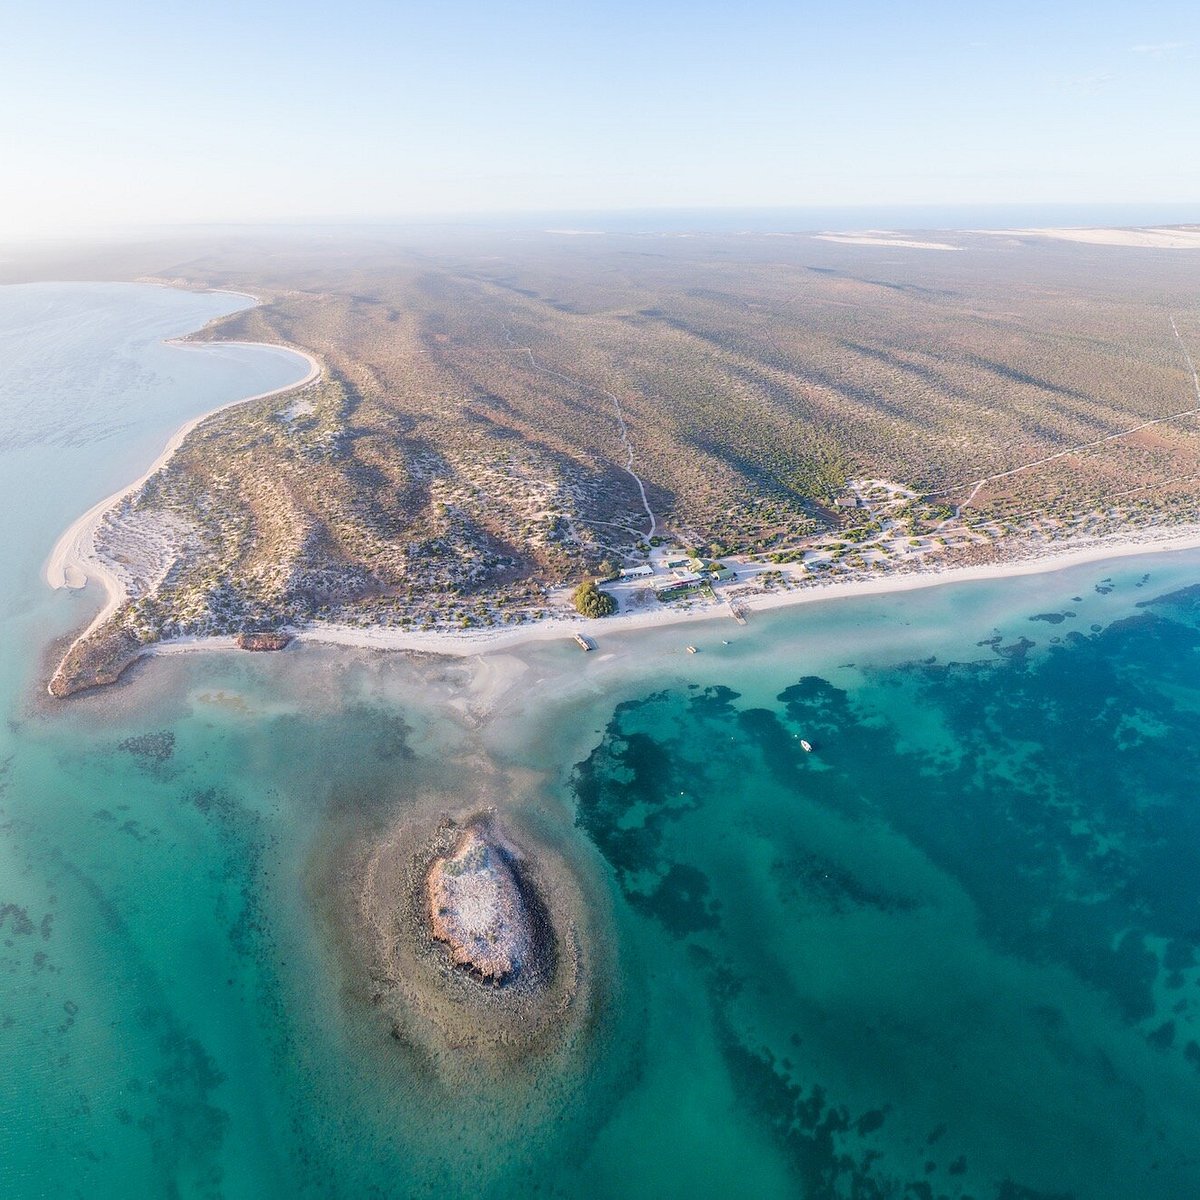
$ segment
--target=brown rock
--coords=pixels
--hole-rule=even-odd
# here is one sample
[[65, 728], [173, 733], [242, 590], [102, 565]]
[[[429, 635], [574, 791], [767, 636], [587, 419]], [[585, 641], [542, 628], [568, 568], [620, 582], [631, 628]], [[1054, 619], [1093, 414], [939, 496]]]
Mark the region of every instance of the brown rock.
[[276, 651], [284, 649], [291, 641], [290, 635], [277, 632], [244, 632], [237, 635], [237, 645], [242, 649], [250, 651]]
[[491, 983], [503, 984], [515, 978], [534, 953], [533, 923], [508, 852], [492, 837], [487, 826], [480, 822], [467, 827], [450, 855], [436, 859], [427, 878], [430, 923], [434, 938], [446, 944], [454, 961]]
[[48, 690], [54, 697], [63, 698], [85, 690], [114, 683], [121, 675], [144, 652], [145, 647], [126, 631], [109, 626], [101, 629], [71, 647], [51, 679]]

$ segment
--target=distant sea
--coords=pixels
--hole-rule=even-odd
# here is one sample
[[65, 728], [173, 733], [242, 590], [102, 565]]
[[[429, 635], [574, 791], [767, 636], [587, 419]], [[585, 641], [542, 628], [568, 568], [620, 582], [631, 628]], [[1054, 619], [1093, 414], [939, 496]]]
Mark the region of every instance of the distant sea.
[[[243, 302], [125, 284], [0, 287], [0, 628], [0, 1196], [25, 1197], [808, 1197], [820, 1200], [1180, 1200], [1200, 1192], [1200, 554], [1148, 555], [1018, 578], [816, 604], [730, 621], [598, 637], [594, 654], [548, 642], [457, 664], [310, 647], [275, 655], [202, 654], [156, 659], [109, 693], [50, 708], [40, 698], [48, 643], [84, 622], [99, 599], [47, 591], [39, 567], [63, 526], [150, 461], [173, 428], [199, 411], [303, 376], [305, 364], [273, 350], [185, 352], [159, 344]], [[482, 761], [515, 783], [508, 803], [590, 865], [589, 886], [618, 967], [575, 1074], [534, 1062], [499, 1076], [415, 1060], [370, 1010], [332, 914], [343, 845], [356, 833], [399, 817], [431, 785], [467, 805]], [[514, 680], [485, 717], [463, 718], [491, 680]]]

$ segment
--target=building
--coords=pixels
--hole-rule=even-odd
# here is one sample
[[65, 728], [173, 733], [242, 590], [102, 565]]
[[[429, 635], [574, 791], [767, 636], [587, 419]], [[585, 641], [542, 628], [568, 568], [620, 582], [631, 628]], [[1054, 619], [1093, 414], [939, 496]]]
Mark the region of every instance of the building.
[[667, 584], [655, 593], [660, 600], [668, 599], [678, 594], [698, 588], [702, 582], [700, 576], [694, 575], [676, 579]]
[[647, 577], [653, 575], [653, 570], [652, 565], [648, 564], [641, 564], [635, 567], [621, 569], [619, 573], [621, 578]]

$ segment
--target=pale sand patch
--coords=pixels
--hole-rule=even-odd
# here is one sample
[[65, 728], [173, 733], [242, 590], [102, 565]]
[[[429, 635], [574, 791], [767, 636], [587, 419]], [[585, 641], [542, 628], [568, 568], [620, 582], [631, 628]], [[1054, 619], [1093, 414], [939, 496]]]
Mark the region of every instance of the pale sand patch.
[[894, 248], [906, 248], [940, 250], [957, 250], [962, 248], [947, 243], [919, 240], [886, 231], [871, 230], [859, 232], [829, 232], [812, 235], [815, 239], [844, 244], [882, 246]]
[[127, 597], [138, 600], [159, 588], [181, 551], [197, 542], [198, 529], [193, 523], [173, 513], [137, 510], [127, 501], [104, 515], [96, 534], [96, 555], [117, 579]]
[[309, 398], [301, 397], [280, 414], [281, 419], [289, 423], [293, 422], [300, 418], [312, 415], [316, 410], [315, 404]]
[[1034, 236], [1094, 245], [1167, 249], [1200, 249], [1200, 227], [1181, 228], [1148, 228], [1136, 229], [1104, 228], [1039, 228], [1004, 230], [978, 230], [970, 232], [999, 236]]

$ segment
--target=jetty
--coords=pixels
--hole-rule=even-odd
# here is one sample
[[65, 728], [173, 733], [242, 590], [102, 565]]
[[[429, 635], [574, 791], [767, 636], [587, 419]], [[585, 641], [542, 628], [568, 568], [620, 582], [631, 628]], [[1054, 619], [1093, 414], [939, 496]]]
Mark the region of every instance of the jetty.
[[739, 625], [744, 626], [747, 624], [746, 611], [743, 607], [730, 600], [727, 601], [732, 617]]

